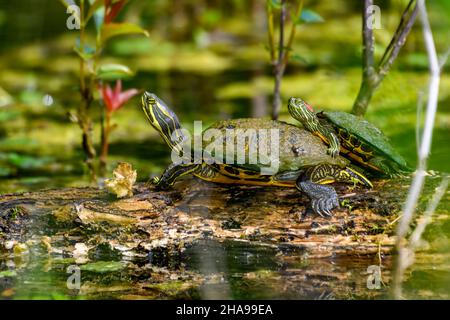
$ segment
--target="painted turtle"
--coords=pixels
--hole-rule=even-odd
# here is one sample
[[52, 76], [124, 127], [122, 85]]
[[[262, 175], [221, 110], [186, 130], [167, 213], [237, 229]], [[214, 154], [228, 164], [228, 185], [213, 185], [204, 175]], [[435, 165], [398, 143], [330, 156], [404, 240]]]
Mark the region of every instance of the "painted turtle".
[[329, 146], [328, 153], [333, 157], [339, 154], [339, 153], [351, 160], [352, 162], [373, 173], [390, 176], [403, 172], [410, 172], [411, 170], [402, 156], [393, 148], [388, 139], [377, 127], [360, 117], [344, 112], [331, 112], [331, 111], [315, 113], [313, 109], [310, 105], [300, 98], [290, 98], [288, 106], [288, 109], [292, 117], [299, 121], [306, 129], [319, 137]]
[[[173, 162], [160, 176], [152, 181], [158, 188], [165, 189], [173, 185], [177, 179], [188, 174], [192, 174], [200, 179], [217, 183], [231, 184], [294, 187], [308, 195], [311, 200], [311, 208], [317, 214], [330, 216], [332, 209], [339, 206], [338, 197], [333, 187], [326, 185], [335, 182], [341, 182], [364, 185], [368, 187], [373, 187], [371, 183], [365, 176], [348, 166], [349, 160], [341, 156], [331, 157], [327, 152], [327, 146], [316, 136], [304, 129], [284, 122], [264, 119], [235, 119], [216, 122], [203, 132], [203, 141], [207, 132], [213, 132], [216, 139], [215, 146], [231, 144], [234, 148], [237, 143], [237, 138], [230, 141], [227, 133], [231, 130], [244, 132], [250, 129], [254, 132], [267, 132], [274, 129], [278, 137], [277, 152], [271, 152], [268, 161], [261, 162], [261, 158], [258, 153], [257, 161], [253, 162], [237, 163], [235, 155], [231, 157], [231, 161], [204, 161], [212, 157], [217, 158], [218, 149], [206, 151], [204, 142], [202, 147], [203, 161], [195, 162], [193, 153], [188, 154], [189, 162]], [[141, 100], [143, 111], [153, 127], [157, 130], [173, 152], [181, 154], [183, 149], [182, 144], [186, 141], [190, 141], [175, 114], [165, 103], [154, 94], [145, 92]], [[259, 144], [263, 136], [256, 134], [245, 140], [240, 149], [245, 151], [247, 159], [251, 159], [257, 149], [252, 147], [254, 143]], [[276, 163], [277, 170], [269, 173], [264, 171], [269, 162]], [[224, 152], [219, 156], [225, 160]]]

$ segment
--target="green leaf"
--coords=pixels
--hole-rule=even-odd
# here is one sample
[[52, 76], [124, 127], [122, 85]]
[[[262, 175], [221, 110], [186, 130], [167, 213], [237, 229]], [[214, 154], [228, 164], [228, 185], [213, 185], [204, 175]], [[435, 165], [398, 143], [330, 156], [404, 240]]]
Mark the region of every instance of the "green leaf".
[[128, 34], [143, 34], [148, 37], [149, 36], [148, 32], [137, 25], [129, 23], [108, 23], [110, 24], [105, 24], [102, 29], [102, 35], [101, 35], [103, 43], [107, 41], [109, 39], [113, 37]]
[[306, 23], [319, 23], [324, 22], [324, 20], [319, 14], [312, 10], [308, 9], [303, 9], [305, 10], [302, 10], [301, 14], [297, 22], [298, 24], [303, 22]]
[[103, 80], [114, 80], [126, 78], [130, 77], [134, 75], [134, 72], [128, 67], [123, 65], [117, 64], [107, 64], [100, 66], [97, 70], [96, 75], [97, 73], [97, 78]]

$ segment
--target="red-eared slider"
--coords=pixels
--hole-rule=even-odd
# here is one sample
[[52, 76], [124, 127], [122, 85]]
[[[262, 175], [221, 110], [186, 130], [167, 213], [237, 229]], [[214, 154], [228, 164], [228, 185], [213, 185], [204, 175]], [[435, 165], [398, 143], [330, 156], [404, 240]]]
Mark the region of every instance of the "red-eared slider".
[[407, 173], [411, 171], [403, 157], [392, 147], [387, 138], [379, 129], [369, 122], [361, 118], [351, 114], [343, 112], [323, 112], [315, 113], [312, 107], [300, 98], [290, 98], [288, 108], [291, 116], [300, 122], [309, 131], [321, 138], [329, 147], [328, 151], [333, 157], [340, 153], [358, 165], [374, 173], [390, 176], [403, 171]]
[[[310, 196], [312, 210], [320, 215], [331, 215], [331, 210], [339, 205], [338, 197], [333, 187], [326, 185], [335, 182], [342, 182], [354, 184], [362, 184], [368, 187], [372, 186], [369, 180], [361, 174], [348, 166], [349, 161], [341, 156], [333, 157], [327, 154], [327, 146], [317, 137], [304, 129], [279, 121], [260, 119], [237, 119], [217, 122], [203, 132], [203, 141], [207, 135], [216, 137], [216, 146], [230, 144], [228, 132], [242, 130], [248, 134], [248, 129], [253, 129], [257, 132], [267, 132], [273, 129], [278, 135], [277, 152], [271, 149], [270, 155], [263, 161], [258, 153], [257, 161], [249, 161], [236, 165], [236, 158], [233, 154], [230, 159], [221, 154], [221, 160], [228, 160], [212, 162], [205, 160], [212, 156], [217, 158], [218, 150], [206, 152], [207, 148], [203, 144], [203, 156], [200, 162], [194, 161], [195, 155], [199, 154], [198, 150], [187, 155], [189, 161], [185, 162], [178, 161], [171, 164], [160, 177], [153, 180], [158, 188], [165, 189], [171, 186], [180, 177], [191, 174], [201, 179], [217, 183], [271, 186], [294, 187]], [[160, 134], [174, 153], [181, 155], [185, 149], [182, 146], [183, 142], [191, 141], [184, 130], [180, 130], [181, 126], [175, 113], [160, 99], [156, 95], [145, 92], [142, 97], [142, 107], [146, 116], [152, 125]], [[253, 144], [259, 144], [263, 139], [264, 135], [257, 134], [245, 139], [240, 151], [245, 150], [245, 159], [252, 159], [256, 151]], [[268, 164], [276, 164], [276, 171], [267, 171]], [[237, 139], [231, 141], [231, 147], [239, 146]], [[227, 157], [230, 150], [226, 149]]]

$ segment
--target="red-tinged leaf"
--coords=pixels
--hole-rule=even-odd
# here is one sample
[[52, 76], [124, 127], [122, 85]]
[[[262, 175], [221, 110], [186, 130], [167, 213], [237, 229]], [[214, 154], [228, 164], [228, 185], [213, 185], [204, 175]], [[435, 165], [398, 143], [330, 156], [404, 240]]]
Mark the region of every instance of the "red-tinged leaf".
[[121, 105], [123, 105], [124, 104], [134, 96], [138, 94], [139, 91], [138, 90], [133, 88], [125, 91], [119, 94], [120, 98], [119, 100]]
[[108, 6], [106, 6], [105, 18], [104, 19], [105, 23], [111, 23], [118, 14], [120, 11], [128, 1], [129, 0], [121, 0], [117, 1], [112, 3], [113, 4], [108, 3]]
[[117, 110], [123, 106], [126, 102], [139, 92], [137, 89], [129, 89], [121, 93], [122, 88], [122, 84], [121, 80], [117, 80], [114, 91], [109, 84], [103, 85], [100, 88], [105, 107], [109, 112], [113, 112]]

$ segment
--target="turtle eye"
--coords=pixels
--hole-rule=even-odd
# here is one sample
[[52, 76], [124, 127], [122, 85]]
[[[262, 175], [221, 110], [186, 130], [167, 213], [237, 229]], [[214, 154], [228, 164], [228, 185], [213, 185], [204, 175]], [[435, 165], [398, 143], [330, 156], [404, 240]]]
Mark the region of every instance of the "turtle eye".
[[148, 104], [155, 104], [156, 102], [154, 98], [148, 98], [147, 101]]

